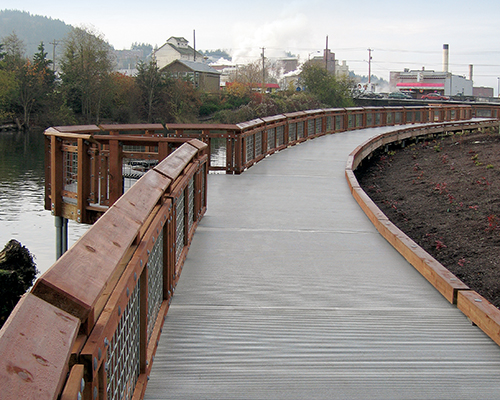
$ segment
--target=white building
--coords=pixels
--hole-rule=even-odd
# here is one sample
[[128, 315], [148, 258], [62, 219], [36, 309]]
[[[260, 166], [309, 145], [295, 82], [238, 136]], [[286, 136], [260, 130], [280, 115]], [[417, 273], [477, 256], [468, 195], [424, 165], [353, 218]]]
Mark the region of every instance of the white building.
[[159, 69], [163, 68], [176, 60], [190, 61], [203, 62], [204, 60], [203, 55], [188, 45], [190, 44], [184, 37], [170, 37], [165, 44], [155, 51], [154, 53]]

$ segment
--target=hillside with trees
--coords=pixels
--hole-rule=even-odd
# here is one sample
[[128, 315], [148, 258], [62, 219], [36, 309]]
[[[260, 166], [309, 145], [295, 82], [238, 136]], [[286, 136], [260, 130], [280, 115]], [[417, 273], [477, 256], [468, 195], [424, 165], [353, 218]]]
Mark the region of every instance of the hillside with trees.
[[[72, 27], [61, 21], [47, 17], [38, 15], [33, 15], [27, 12], [14, 10], [0, 10], [0, 39], [14, 33], [21, 39], [26, 47], [26, 56], [31, 57], [37, 52], [40, 42], [44, 42], [46, 48], [48, 49], [49, 44], [55, 40], [59, 42], [71, 31]], [[52, 54], [52, 48], [49, 53]]]

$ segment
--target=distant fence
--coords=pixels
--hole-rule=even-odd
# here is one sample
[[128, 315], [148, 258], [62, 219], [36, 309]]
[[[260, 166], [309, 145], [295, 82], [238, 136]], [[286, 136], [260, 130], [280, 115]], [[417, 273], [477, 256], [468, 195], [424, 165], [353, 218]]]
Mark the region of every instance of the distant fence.
[[322, 135], [368, 127], [465, 120], [475, 117], [498, 118], [498, 108], [484, 106], [451, 105], [417, 107], [396, 107], [313, 110], [269, 117], [234, 125], [179, 124], [119, 125], [56, 127], [46, 130], [46, 177], [45, 206], [55, 216], [95, 225], [36, 282], [32, 292], [23, 297], [0, 333], [2, 398], [73, 399], [139, 399], [143, 397], [161, 329], [195, 230], [207, 207], [207, 175], [209, 170], [238, 174], [272, 153]]

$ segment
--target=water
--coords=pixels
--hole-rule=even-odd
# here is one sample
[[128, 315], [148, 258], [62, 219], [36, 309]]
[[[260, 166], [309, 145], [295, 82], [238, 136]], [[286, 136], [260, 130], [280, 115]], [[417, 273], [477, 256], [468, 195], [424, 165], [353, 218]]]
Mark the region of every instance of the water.
[[[38, 270], [43, 274], [55, 261], [55, 235], [54, 218], [49, 211], [44, 210], [44, 138], [42, 130], [28, 133], [20, 132], [0, 132], [0, 251], [10, 239], [16, 239], [33, 253]], [[88, 225], [81, 225], [69, 220], [68, 241], [70, 246], [88, 229]]]

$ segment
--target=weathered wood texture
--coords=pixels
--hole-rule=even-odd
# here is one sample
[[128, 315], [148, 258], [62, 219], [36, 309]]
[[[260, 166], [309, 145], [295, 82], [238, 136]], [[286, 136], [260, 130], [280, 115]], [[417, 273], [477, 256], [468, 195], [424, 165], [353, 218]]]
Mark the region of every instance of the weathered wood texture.
[[0, 332], [0, 398], [7, 400], [32, 399], [56, 399], [61, 391], [66, 380], [71, 349], [76, 339], [81, 322], [75, 317], [33, 295], [28, 293], [19, 302]]

